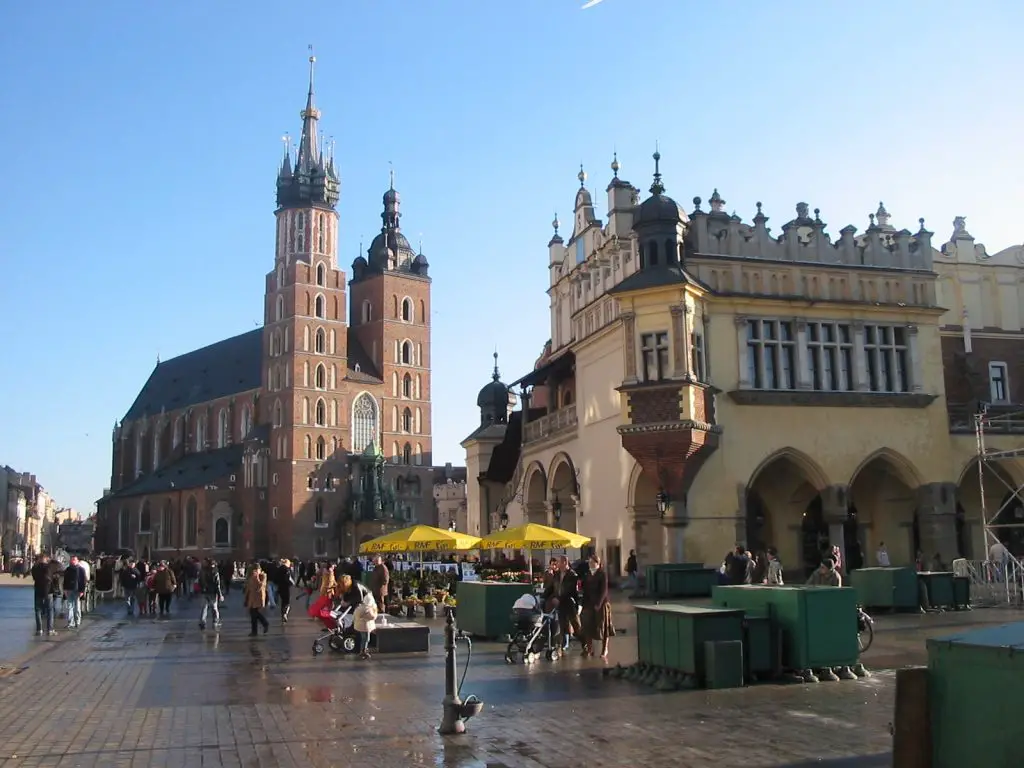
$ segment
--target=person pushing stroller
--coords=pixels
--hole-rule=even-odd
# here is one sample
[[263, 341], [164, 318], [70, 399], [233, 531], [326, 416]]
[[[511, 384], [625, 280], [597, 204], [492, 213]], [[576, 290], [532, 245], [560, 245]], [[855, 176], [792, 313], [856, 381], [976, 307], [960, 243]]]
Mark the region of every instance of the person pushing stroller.
[[562, 651], [568, 650], [571, 637], [580, 633], [579, 606], [579, 593], [578, 576], [570, 567], [568, 557], [562, 555], [558, 560], [558, 568], [542, 595], [546, 611], [555, 610], [558, 618]]
[[375, 622], [378, 615], [377, 605], [374, 596], [366, 586], [353, 580], [351, 574], [343, 574], [338, 581], [336, 595], [342, 606], [354, 608], [353, 618], [354, 628], [359, 634], [359, 646], [360, 658], [369, 660], [369, 641], [370, 635], [375, 629]]

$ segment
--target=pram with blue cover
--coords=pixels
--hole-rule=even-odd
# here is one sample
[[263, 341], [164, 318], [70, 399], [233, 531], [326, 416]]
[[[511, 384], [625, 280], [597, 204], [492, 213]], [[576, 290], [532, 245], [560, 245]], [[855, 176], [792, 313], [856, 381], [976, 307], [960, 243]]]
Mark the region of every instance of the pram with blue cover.
[[534, 662], [542, 653], [549, 660], [553, 661], [559, 658], [561, 651], [556, 642], [557, 616], [555, 611], [544, 612], [537, 596], [525, 594], [514, 603], [511, 620], [513, 625], [505, 656], [506, 663], [512, 664], [519, 660], [523, 663]]

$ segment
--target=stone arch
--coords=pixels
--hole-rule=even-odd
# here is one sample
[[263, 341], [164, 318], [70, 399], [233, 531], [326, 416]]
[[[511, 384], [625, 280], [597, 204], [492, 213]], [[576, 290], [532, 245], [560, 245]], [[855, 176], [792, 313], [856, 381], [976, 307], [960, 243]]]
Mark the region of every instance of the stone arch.
[[[575, 532], [578, 527], [578, 505], [579, 501], [576, 469], [569, 455], [564, 452], [559, 452], [552, 460], [548, 474], [548, 496], [552, 505], [552, 514], [551, 523], [559, 528]], [[554, 519], [557, 513], [558, 520]]]
[[[1017, 558], [1024, 557], [1024, 528], [1007, 528], [1004, 524], [1024, 524], [1024, 472], [1011, 461], [991, 461], [984, 463], [979, 477], [979, 463], [976, 458], [967, 462], [959, 476], [956, 489], [956, 531], [959, 554], [970, 559], [987, 559], [987, 553], [995, 541], [993, 536], [1004, 544]], [[985, 532], [985, 521], [992, 527], [988, 536]], [[984, 489], [984, 516], [982, 512], [982, 489]]]
[[645, 471], [639, 463], [634, 463], [627, 490], [627, 503], [631, 513], [634, 532], [634, 547], [640, 563], [657, 563], [663, 559], [662, 535], [663, 531], [657, 506], [657, 495], [660, 488], [656, 477]]
[[828, 529], [824, 519], [822, 493], [829, 485], [828, 477], [818, 463], [801, 451], [791, 447], [786, 447], [772, 453], [755, 469], [743, 491], [744, 517], [740, 542], [756, 555], [770, 549], [776, 550], [785, 570], [798, 579], [820, 563], [820, 552], [827, 543]]
[[918, 523], [919, 489], [923, 484], [922, 476], [915, 466], [901, 454], [889, 448], [882, 448], [866, 456], [849, 479], [847, 517], [844, 526], [848, 564], [853, 567], [869, 564], [868, 553], [875, 552], [884, 543], [892, 565], [908, 565], [913, 563], [920, 545], [920, 533]]
[[230, 549], [233, 545], [233, 528], [232, 523], [234, 515], [233, 507], [226, 501], [219, 501], [210, 511], [210, 525], [212, 545], [216, 549]]
[[535, 522], [546, 523], [547, 475], [544, 468], [538, 461], [534, 461], [528, 467], [524, 476], [523, 493], [523, 505], [524, 515], [527, 522]]

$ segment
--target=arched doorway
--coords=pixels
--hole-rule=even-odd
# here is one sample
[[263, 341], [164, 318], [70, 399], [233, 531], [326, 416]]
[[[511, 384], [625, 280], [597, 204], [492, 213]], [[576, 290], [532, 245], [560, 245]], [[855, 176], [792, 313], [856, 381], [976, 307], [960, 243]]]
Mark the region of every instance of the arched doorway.
[[991, 536], [986, 537], [982, 512], [982, 487], [984, 491], [984, 513], [992, 533], [1018, 558], [1024, 556], [1024, 527], [1018, 528], [1014, 526], [1024, 525], [1024, 502], [1013, 490], [1021, 487], [1020, 472], [1006, 462], [987, 462], [982, 468], [982, 477], [979, 477], [978, 462], [974, 461], [963, 471], [957, 491], [958, 543], [961, 547], [961, 554], [969, 559], [986, 560], [988, 551], [994, 543]]
[[860, 555], [861, 566], [877, 566], [874, 554], [884, 542], [892, 566], [912, 564], [921, 545], [917, 517], [919, 478], [917, 472], [908, 461], [897, 453], [885, 450], [869, 456], [854, 473], [849, 485], [849, 498], [850, 504], [845, 531], [854, 541], [846, 540], [847, 554]]
[[578, 532], [577, 495], [578, 491], [575, 472], [570, 459], [563, 455], [557, 458], [551, 474], [549, 498], [551, 502], [553, 515], [553, 523], [555, 527], [574, 532]]
[[663, 528], [657, 506], [658, 484], [654, 478], [637, 464], [634, 468], [631, 480], [631, 494], [628, 500], [632, 517], [634, 536], [633, 548], [636, 552], [639, 563], [643, 565], [659, 563], [664, 560], [663, 545]]
[[542, 467], [535, 463], [529, 468], [525, 484], [525, 491], [523, 503], [523, 509], [525, 518], [524, 522], [547, 524], [547, 511], [546, 507], [547, 495], [547, 482], [546, 475]]
[[785, 570], [797, 574], [809, 572], [820, 564], [820, 542], [822, 535], [827, 542], [828, 529], [824, 522], [820, 492], [827, 486], [823, 472], [813, 461], [798, 451], [787, 449], [770, 456], [754, 473], [745, 492], [745, 542], [740, 542], [756, 555], [772, 547], [776, 550]]

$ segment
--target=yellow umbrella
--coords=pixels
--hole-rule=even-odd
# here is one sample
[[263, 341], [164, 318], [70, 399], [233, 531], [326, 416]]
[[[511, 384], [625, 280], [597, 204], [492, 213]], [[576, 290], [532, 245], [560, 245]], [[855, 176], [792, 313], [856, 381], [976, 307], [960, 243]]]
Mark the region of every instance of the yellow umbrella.
[[493, 533], [481, 540], [476, 546], [481, 549], [547, 549], [566, 548], [577, 549], [591, 542], [591, 538], [575, 533], [534, 523], [528, 524]]
[[453, 532], [425, 525], [415, 525], [368, 541], [360, 546], [359, 552], [363, 554], [376, 553], [388, 553], [465, 550], [474, 549], [478, 546], [479, 538], [471, 535]]

